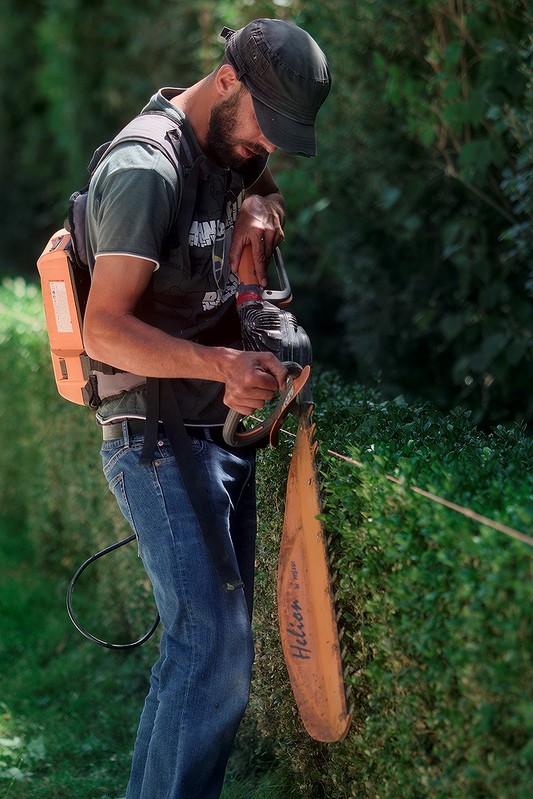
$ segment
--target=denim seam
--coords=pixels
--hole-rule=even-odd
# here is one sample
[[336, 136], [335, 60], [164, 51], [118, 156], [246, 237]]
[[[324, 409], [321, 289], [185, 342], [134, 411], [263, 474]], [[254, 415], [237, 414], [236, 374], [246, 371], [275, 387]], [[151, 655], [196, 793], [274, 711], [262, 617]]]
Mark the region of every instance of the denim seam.
[[[164, 499], [164, 492], [159, 480], [158, 469], [163, 465], [153, 461], [151, 465], [151, 474], [161, 503], [163, 507], [167, 530], [164, 532], [172, 538], [172, 549], [175, 565], [175, 573], [179, 580], [180, 599], [186, 615], [186, 623], [184, 627], [189, 638], [190, 666], [184, 692], [179, 715], [178, 730], [178, 745], [183, 757], [183, 748], [186, 744], [184, 732], [187, 728], [186, 711], [189, 705], [189, 698], [191, 693], [193, 677], [196, 673], [198, 665], [198, 655], [197, 626], [194, 621], [190, 605], [189, 593], [184, 583], [187, 577], [177, 554], [177, 550], [172, 532], [172, 525]], [[170, 458], [164, 458], [165, 465], [169, 465]], [[198, 441], [201, 450], [204, 442]], [[165, 635], [169, 635], [167, 630]]]
[[127, 510], [127, 520], [136, 536], [137, 534], [129, 502], [125, 488], [124, 473], [120, 471], [109, 483], [109, 489], [115, 496], [115, 486], [119, 490], [125, 507]]

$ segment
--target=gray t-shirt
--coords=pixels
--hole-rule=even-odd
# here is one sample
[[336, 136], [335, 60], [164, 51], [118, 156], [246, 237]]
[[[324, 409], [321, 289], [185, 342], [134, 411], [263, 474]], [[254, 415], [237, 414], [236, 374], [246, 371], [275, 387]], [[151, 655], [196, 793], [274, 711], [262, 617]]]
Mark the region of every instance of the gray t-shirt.
[[[231, 274], [228, 255], [233, 227], [246, 188], [258, 178], [267, 163], [263, 158], [252, 159], [245, 172], [238, 174], [219, 167], [204, 157], [184, 113], [168, 101], [181, 90], [165, 89], [157, 93], [144, 110], [164, 112], [175, 122], [179, 159], [184, 168], [178, 175], [166, 156], [156, 147], [142, 142], [125, 142], [117, 145], [98, 168], [91, 181], [87, 207], [87, 245], [90, 266], [98, 254], [126, 254], [154, 261], [150, 321], [173, 335], [208, 343], [194, 332], [200, 327], [209, 327], [212, 318], [234, 314], [235, 277]], [[122, 374], [98, 377], [99, 393], [105, 400], [97, 414], [101, 422], [129, 416], [143, 417], [144, 413], [144, 376]], [[222, 403], [223, 386], [212, 381], [178, 380], [176, 384], [183, 417], [190, 424], [221, 424], [228, 410]], [[191, 190], [186, 178], [192, 163], [201, 158], [201, 168], [193, 186], [194, 200], [187, 209], [188, 239], [188, 258], [184, 259], [177, 228], [178, 216], [184, 214], [180, 202]], [[220, 326], [209, 342], [239, 347], [234, 319], [232, 325]]]

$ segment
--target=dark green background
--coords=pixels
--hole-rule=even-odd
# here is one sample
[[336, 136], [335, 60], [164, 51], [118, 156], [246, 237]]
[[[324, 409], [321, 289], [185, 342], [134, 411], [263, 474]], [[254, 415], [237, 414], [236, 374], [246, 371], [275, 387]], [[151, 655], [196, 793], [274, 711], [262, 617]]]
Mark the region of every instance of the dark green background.
[[224, 24], [238, 26], [257, 16], [279, 16], [299, 23], [313, 34], [328, 54], [334, 79], [332, 92], [318, 119], [319, 158], [307, 160], [277, 155], [271, 163], [286, 195], [289, 217], [284, 251], [296, 297], [294, 310], [312, 337], [317, 360], [363, 383], [377, 385], [386, 396], [423, 397], [446, 411], [461, 402], [484, 425], [531, 418], [532, 350], [531, 346], [532, 236], [531, 18], [523, 1], [448, 0], [304, 0], [269, 2], [197, 0], [32, 0], [22, 3], [0, 0], [0, 274], [36, 277], [34, 262], [51, 232], [62, 224], [69, 194], [84, 184], [86, 165], [95, 147], [112, 136], [161, 85], [188, 85], [214, 68], [223, 50], [217, 35]]

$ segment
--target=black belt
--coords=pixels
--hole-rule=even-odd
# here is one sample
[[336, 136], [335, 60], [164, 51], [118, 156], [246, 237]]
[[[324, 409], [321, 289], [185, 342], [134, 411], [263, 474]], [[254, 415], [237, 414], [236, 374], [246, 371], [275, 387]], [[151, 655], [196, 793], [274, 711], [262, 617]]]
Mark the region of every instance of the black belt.
[[[228, 447], [227, 443], [223, 439], [223, 426], [189, 426], [185, 425], [185, 430], [190, 437], [200, 440], [210, 441], [220, 446]], [[123, 429], [122, 422], [105, 425], [102, 425], [102, 433], [104, 441], [114, 440], [123, 438]], [[127, 419], [129, 436], [144, 436], [145, 432], [145, 420], [139, 419]], [[160, 424], [160, 429], [161, 437], [167, 437], [164, 428]]]
[[[123, 425], [122, 421], [117, 423], [109, 424], [101, 426], [104, 441], [119, 439], [123, 437]], [[144, 435], [145, 427], [145, 420], [137, 419], [127, 419], [128, 427], [128, 431], [130, 436]]]

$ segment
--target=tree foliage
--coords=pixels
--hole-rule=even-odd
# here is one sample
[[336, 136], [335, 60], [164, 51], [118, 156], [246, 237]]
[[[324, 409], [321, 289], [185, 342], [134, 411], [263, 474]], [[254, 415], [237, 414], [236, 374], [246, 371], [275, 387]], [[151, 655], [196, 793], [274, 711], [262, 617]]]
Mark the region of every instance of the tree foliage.
[[49, 234], [61, 223], [69, 194], [85, 182], [85, 167], [95, 147], [112, 136], [161, 85], [188, 85], [215, 66], [223, 50], [217, 35], [224, 24], [238, 26], [257, 16], [279, 16], [307, 27], [328, 53], [334, 80], [331, 96], [319, 114], [319, 159], [294, 159], [277, 153], [271, 161], [286, 197], [289, 212], [284, 249], [296, 293], [295, 312], [312, 336], [316, 359], [361, 381], [379, 383], [384, 394], [425, 397], [444, 409], [460, 402], [474, 411], [476, 420], [489, 424], [531, 418], [533, 254], [532, 63], [531, 16], [524, 0], [263, 0], [227, 2], [163, 0], [47, 0], [22, 4], [2, 0], [1, 121], [4, 134], [0, 143], [1, 272], [34, 274], [34, 262]]
[[531, 314], [532, 221], [531, 216], [531, 51], [526, 4], [518, 2], [451, 2], [444, 0], [390, 3], [378, 0], [351, 5], [327, 0], [301, 16], [303, 23], [319, 18], [336, 81], [332, 103], [325, 115], [327, 153], [320, 158], [321, 195], [310, 203], [316, 213], [304, 209], [295, 225], [305, 251], [313, 241], [312, 293], [323, 282], [337, 287], [333, 303], [337, 326], [327, 357], [368, 382], [377, 378], [388, 393], [422, 394], [441, 406], [462, 401], [474, 409], [477, 420], [503, 420], [514, 414], [531, 418], [530, 382], [532, 377]]

